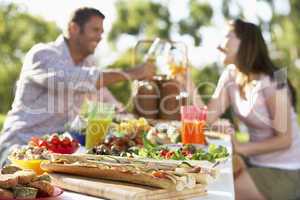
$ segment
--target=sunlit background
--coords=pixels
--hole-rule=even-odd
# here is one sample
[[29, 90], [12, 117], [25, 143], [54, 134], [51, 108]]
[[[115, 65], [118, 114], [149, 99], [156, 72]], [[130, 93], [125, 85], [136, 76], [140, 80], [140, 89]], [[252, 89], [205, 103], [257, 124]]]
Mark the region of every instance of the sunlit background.
[[[104, 38], [103, 40], [97, 49], [97, 55], [101, 64], [104, 66], [112, 63], [116, 60], [118, 56], [128, 49], [136, 44], [136, 37], [133, 37], [124, 33], [116, 43], [117, 49], [112, 49], [108, 43], [107, 36], [112, 27], [112, 23], [116, 20], [117, 16], [115, 4], [118, 4], [117, 0], [102, 1], [96, 0], [74, 0], [70, 1], [66, 0], [61, 1], [45, 0], [5, 0], [5, 2], [12, 2], [18, 4], [22, 10], [34, 15], [42, 16], [45, 20], [55, 22], [62, 31], [65, 30], [71, 12], [77, 8], [83, 6], [90, 6], [98, 9], [105, 14], [106, 17], [104, 26], [105, 30]], [[199, 0], [200, 3], [207, 3], [213, 8], [213, 14], [211, 24], [203, 27], [199, 33], [202, 37], [202, 42], [200, 46], [195, 46], [192, 38], [187, 35], [182, 35], [177, 32], [172, 32], [171, 37], [173, 40], [185, 42], [189, 48], [189, 56], [191, 63], [195, 66], [200, 67], [213, 62], [219, 61], [219, 53], [215, 48], [220, 44], [225, 33], [226, 20], [222, 14], [222, 0], [211, 0], [203, 1]], [[267, 24], [272, 18], [272, 8], [266, 1], [246, 0], [236, 0], [234, 1], [229, 1], [229, 11], [231, 16], [237, 16], [243, 13], [244, 19], [258, 24], [260, 19]], [[189, 17], [189, 0], [156, 0], [155, 2], [165, 5], [169, 10], [171, 16], [170, 17], [173, 23], [177, 23], [178, 21]], [[290, 11], [290, 5], [288, 0], [275, 0], [274, 4], [276, 12], [284, 15], [288, 15]], [[270, 36], [265, 31], [265, 36], [270, 42]], [[131, 1], [128, 0], [126, 1], [129, 5]]]
[[[300, 0], [294, 0], [174, 0], [110, 0], [104, 1], [94, 0], [0, 0], [0, 51], [2, 59], [0, 61], [0, 114], [0, 124], [10, 107], [14, 96], [14, 86], [19, 74], [24, 56], [33, 45], [39, 42], [48, 42], [53, 40], [65, 30], [71, 12], [79, 7], [86, 6], [95, 7], [106, 15], [104, 26], [105, 32], [96, 52], [100, 67], [127, 68], [132, 66], [132, 50], [138, 41], [158, 37], [184, 42], [188, 47], [188, 55], [192, 69], [192, 77], [196, 84], [205, 81], [216, 83], [223, 67], [221, 60], [221, 55], [216, 49], [221, 43], [226, 33], [226, 24], [229, 19], [241, 18], [259, 25], [262, 29], [273, 60], [279, 67], [286, 67], [293, 84], [296, 88], [300, 87], [299, 73], [300, 63]], [[121, 102], [127, 102], [131, 88], [130, 83], [122, 83], [109, 87]], [[198, 89], [201, 94], [211, 94], [215, 88], [205, 86]], [[300, 105], [298, 102], [298, 110]]]

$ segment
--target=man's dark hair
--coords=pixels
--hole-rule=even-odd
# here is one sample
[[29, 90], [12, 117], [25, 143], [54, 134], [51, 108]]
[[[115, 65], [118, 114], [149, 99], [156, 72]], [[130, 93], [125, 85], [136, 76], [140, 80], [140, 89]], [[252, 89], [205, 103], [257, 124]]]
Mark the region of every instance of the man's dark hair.
[[77, 24], [80, 28], [81, 31], [85, 30], [84, 29], [85, 24], [89, 21], [92, 16], [97, 16], [103, 19], [105, 19], [105, 15], [98, 10], [94, 8], [86, 7], [76, 9], [72, 14], [69, 23], [73, 22]]

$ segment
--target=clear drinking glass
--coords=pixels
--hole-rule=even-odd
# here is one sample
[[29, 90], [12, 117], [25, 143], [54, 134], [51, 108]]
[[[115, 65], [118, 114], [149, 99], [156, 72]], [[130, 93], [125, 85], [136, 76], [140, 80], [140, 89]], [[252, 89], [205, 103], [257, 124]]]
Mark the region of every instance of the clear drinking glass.
[[100, 144], [104, 139], [106, 135], [115, 113], [115, 108], [113, 105], [104, 103], [94, 102], [90, 102], [89, 108], [89, 112], [88, 121], [86, 132], [86, 148], [89, 149]]
[[182, 129], [182, 143], [185, 144], [206, 144], [206, 141], [204, 133], [206, 124], [207, 109], [206, 107], [202, 108], [200, 108], [197, 106], [191, 105], [187, 105], [189, 106], [182, 106], [181, 109]]

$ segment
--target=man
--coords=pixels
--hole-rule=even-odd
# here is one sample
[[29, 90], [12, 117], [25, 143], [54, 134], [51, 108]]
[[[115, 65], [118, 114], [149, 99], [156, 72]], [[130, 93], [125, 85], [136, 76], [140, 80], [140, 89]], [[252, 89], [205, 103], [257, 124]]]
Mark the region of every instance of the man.
[[147, 64], [125, 71], [100, 71], [94, 64], [90, 57], [100, 41], [103, 30], [103, 21], [105, 17], [101, 12], [95, 9], [85, 7], [75, 11], [72, 16], [68, 25], [68, 34], [65, 36], [59, 36], [56, 41], [46, 44], [37, 44], [26, 54], [17, 87], [15, 98], [11, 110], [7, 116], [0, 139], [0, 160], [5, 158], [13, 144], [26, 144], [31, 137], [35, 135], [39, 136], [50, 133], [64, 130], [65, 123], [69, 122], [77, 115], [86, 96], [95, 94], [108, 85], [121, 81], [129, 79], [143, 79], [153, 76], [155, 71], [153, 65]]

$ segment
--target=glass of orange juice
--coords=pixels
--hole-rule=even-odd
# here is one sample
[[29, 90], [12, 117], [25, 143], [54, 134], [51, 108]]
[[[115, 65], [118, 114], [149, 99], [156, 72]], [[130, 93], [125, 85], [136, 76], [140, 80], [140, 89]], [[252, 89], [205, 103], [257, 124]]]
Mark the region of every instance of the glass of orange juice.
[[169, 52], [168, 58], [168, 62], [169, 66], [170, 74], [172, 77], [176, 77], [177, 75], [181, 75], [185, 74], [187, 70], [186, 61], [185, 57], [183, 52], [175, 46], [172, 46], [172, 47]]
[[200, 108], [196, 106], [193, 106], [189, 105], [187, 106], [182, 106], [181, 108], [182, 128], [182, 134], [181, 132], [182, 139], [182, 143], [185, 144], [206, 144], [206, 141], [204, 133], [206, 124], [206, 117], [207, 109], [205, 108]]

